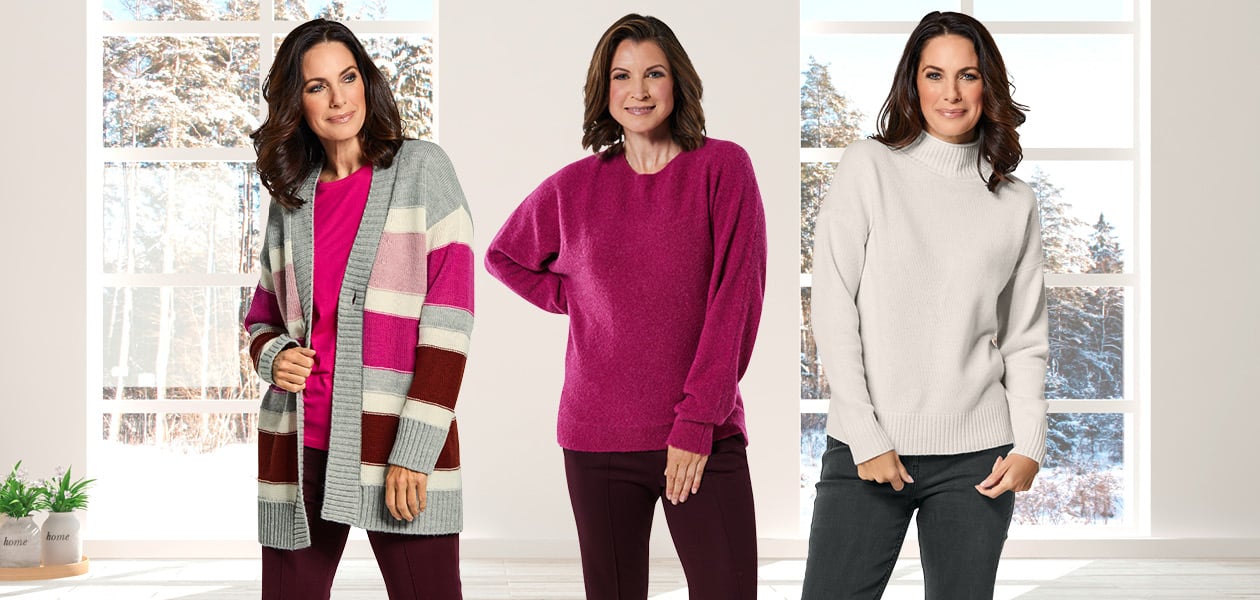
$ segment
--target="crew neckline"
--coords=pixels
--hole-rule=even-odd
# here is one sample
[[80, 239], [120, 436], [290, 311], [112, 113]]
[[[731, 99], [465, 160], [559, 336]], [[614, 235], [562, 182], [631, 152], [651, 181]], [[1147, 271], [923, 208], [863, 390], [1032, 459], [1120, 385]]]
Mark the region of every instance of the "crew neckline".
[[345, 185], [362, 177], [367, 173], [371, 173], [371, 163], [365, 163], [357, 169], [343, 178], [327, 182], [317, 181], [317, 188], [329, 189]]

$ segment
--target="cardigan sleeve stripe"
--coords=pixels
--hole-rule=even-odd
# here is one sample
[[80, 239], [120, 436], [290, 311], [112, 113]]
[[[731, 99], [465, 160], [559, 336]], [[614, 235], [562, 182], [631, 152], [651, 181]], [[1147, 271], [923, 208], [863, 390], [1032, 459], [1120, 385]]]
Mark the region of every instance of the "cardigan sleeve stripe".
[[453, 242], [429, 253], [427, 261], [429, 269], [428, 288], [424, 303], [429, 305], [463, 309], [469, 313], [473, 313], [473, 274], [471, 268], [447, 268], [447, 264], [471, 266], [474, 262], [472, 249], [465, 243]]
[[466, 359], [464, 354], [447, 350], [425, 346], [415, 348], [416, 364], [415, 374], [408, 395], [409, 401], [420, 401], [439, 405], [453, 411], [461, 385]]
[[298, 449], [298, 442], [296, 433], [278, 434], [259, 429], [258, 439], [258, 477], [260, 481], [271, 483], [282, 483], [296, 484], [298, 480], [298, 469], [297, 465]]
[[[369, 279], [369, 287], [374, 290], [387, 291], [422, 297], [426, 292], [425, 286], [426, 278], [426, 262], [422, 260], [405, 260], [389, 264], [389, 268], [373, 269]], [[393, 232], [386, 230], [381, 236], [378, 248], [378, 254], [403, 257], [416, 257], [423, 256], [427, 248], [426, 235], [422, 232]], [[404, 314], [417, 314], [418, 310], [414, 312]]]

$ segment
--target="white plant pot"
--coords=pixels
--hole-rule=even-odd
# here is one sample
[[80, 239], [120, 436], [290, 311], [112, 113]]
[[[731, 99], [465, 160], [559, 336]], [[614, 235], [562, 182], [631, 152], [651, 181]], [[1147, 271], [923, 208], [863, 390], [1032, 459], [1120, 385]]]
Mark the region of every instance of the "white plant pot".
[[42, 525], [41, 540], [41, 548], [42, 564], [46, 566], [74, 564], [80, 562], [82, 557], [81, 525], [75, 512], [50, 512]]
[[39, 527], [35, 523], [32, 516], [17, 518], [7, 517], [0, 526], [0, 567], [40, 567], [40, 548]]

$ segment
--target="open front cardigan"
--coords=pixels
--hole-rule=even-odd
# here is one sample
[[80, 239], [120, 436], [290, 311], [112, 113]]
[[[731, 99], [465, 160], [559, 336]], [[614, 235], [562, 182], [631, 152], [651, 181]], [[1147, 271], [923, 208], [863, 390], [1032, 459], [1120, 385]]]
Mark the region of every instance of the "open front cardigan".
[[[450, 534], [462, 529], [462, 488], [454, 407], [462, 379], [473, 319], [472, 221], [450, 161], [436, 144], [407, 140], [396, 155], [391, 168], [374, 170], [368, 201], [346, 267], [337, 309], [336, 371], [333, 383], [330, 443], [322, 518], [371, 530], [411, 534]], [[261, 258], [261, 277], [244, 323], [250, 337], [250, 353], [260, 377], [271, 386], [264, 395], [259, 416], [259, 542], [272, 548], [297, 549], [311, 545], [301, 486], [302, 474], [303, 404], [301, 397], [273, 385], [272, 364], [280, 350], [306, 343], [311, 321], [313, 265], [313, 198], [319, 170], [312, 170], [298, 194], [306, 202], [293, 211], [272, 203]], [[411, 522], [395, 520], [386, 507], [382, 488], [389, 464], [428, 474], [427, 509]]]

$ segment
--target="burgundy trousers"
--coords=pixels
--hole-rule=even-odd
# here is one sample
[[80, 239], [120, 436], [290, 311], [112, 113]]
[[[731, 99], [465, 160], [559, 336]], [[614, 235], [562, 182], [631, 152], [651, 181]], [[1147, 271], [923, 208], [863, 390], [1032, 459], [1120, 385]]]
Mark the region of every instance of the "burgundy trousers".
[[[262, 600], [329, 600], [334, 577], [351, 527], [319, 518], [324, 495], [323, 484], [328, 452], [304, 447], [304, 474], [302, 483], [312, 545], [301, 550], [282, 550], [262, 546]], [[367, 535], [385, 582], [389, 600], [462, 600], [459, 567], [459, 534], [432, 536], [396, 534], [368, 531]]]
[[649, 540], [656, 501], [664, 501], [664, 513], [687, 580], [690, 600], [756, 600], [757, 554], [753, 496], [743, 436], [736, 436], [716, 441], [704, 471], [699, 492], [676, 506], [664, 499], [666, 451], [630, 452], [584, 452], [564, 450], [567, 481], [578, 532], [587, 600], [645, 600], [648, 595]]

